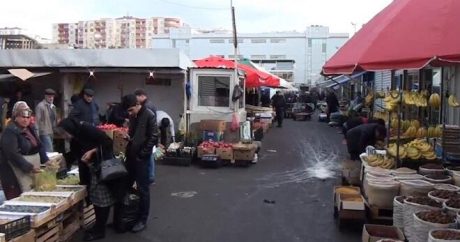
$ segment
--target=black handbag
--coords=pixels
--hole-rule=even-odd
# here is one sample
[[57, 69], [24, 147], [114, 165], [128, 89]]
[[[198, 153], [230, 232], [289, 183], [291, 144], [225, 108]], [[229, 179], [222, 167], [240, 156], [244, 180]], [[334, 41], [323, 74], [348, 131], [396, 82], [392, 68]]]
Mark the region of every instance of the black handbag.
[[128, 172], [122, 160], [118, 158], [114, 158], [106, 160], [103, 160], [103, 154], [102, 156], [103, 151], [101, 146], [101, 158], [100, 175], [99, 180], [105, 182], [114, 180], [128, 175]]

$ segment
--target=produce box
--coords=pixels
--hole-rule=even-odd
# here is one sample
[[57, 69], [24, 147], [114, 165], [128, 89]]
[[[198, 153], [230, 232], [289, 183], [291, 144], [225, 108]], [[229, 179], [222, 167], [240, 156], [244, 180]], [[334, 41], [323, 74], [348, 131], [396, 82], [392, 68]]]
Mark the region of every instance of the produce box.
[[125, 135], [127, 132], [126, 130], [122, 130], [118, 129], [113, 132], [113, 146], [114, 154], [118, 154], [121, 152], [125, 153], [128, 142], [125, 138], [124, 140]]
[[334, 201], [334, 206], [336, 206], [338, 208], [340, 204], [339, 195], [342, 194], [352, 194], [357, 195], [361, 194], [360, 191], [360, 187], [354, 186], [335, 186], [334, 189], [334, 195], [333, 193]]
[[375, 242], [382, 239], [391, 239], [405, 241], [405, 237], [400, 229], [396, 227], [392, 226], [380, 225], [370, 224], [366, 224], [363, 226], [362, 241], [363, 242]]
[[216, 148], [212, 146], [213, 147], [209, 146], [209, 147], [198, 146], [197, 151], [197, 157], [200, 158], [204, 155], [207, 154], [215, 154], [215, 152]]
[[340, 194], [339, 195], [339, 207], [338, 205], [339, 210], [365, 210], [365, 206], [364, 201], [361, 195], [359, 194], [348, 194], [342, 193]]
[[221, 141], [223, 140], [224, 132], [209, 131], [207, 130], [205, 131], [203, 131], [202, 139], [205, 141], [212, 141], [216, 142]]
[[3, 204], [5, 205], [0, 206], [0, 217], [17, 216], [30, 216], [31, 226], [34, 227], [38, 227], [51, 220], [54, 216], [51, 211], [51, 207], [47, 206], [37, 206], [15, 205], [7, 205]]
[[15, 217], [13, 216], [9, 217], [7, 216], [5, 217], [0, 217], [0, 233], [4, 236], [0, 236], [1, 237], [3, 237], [3, 241], [8, 241], [16, 237], [18, 237], [26, 233], [30, 230], [31, 227], [30, 216], [19, 216]]
[[216, 155], [219, 156], [220, 159], [225, 160], [233, 160], [233, 148], [231, 147], [218, 147], [220, 148], [216, 148]]
[[251, 161], [254, 159], [254, 156], [257, 149], [257, 146], [254, 144], [253, 143], [249, 144], [238, 143], [233, 145], [233, 152], [234, 160], [238, 160]]
[[226, 121], [222, 120], [201, 120], [200, 123], [200, 128], [202, 131], [206, 130], [220, 132], [224, 132], [226, 129]]
[[27, 233], [21, 236], [15, 238], [11, 240], [8, 241], [10, 242], [30, 242], [35, 241], [35, 237], [36, 235], [34, 230], [29, 230]]

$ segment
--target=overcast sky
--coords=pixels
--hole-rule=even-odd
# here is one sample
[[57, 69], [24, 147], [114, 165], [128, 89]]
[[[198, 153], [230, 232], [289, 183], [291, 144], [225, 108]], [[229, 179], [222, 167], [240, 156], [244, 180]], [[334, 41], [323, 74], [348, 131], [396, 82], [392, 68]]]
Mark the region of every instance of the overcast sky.
[[[5, 0], [1, 2], [0, 27], [19, 27], [25, 29], [27, 33], [44, 37], [51, 38], [52, 24], [62, 22], [75, 22], [79, 20], [88, 20], [106, 17], [113, 18], [129, 15], [137, 17], [150, 17], [154, 16], [167, 17], [179, 17], [194, 28], [201, 28], [205, 29], [218, 28], [231, 29], [230, 0], [90, 0]], [[294, 30], [303, 32], [308, 25], [322, 25], [329, 26], [332, 32], [354, 33], [353, 23], [357, 24], [357, 29], [390, 3], [393, 0], [232, 0], [236, 10], [237, 31], [241, 33], [251, 33]]]

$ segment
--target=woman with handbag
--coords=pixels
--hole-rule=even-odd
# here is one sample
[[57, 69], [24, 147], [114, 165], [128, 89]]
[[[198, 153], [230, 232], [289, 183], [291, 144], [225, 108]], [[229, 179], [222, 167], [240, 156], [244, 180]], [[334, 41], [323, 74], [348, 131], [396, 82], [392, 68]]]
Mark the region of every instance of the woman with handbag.
[[72, 118], [65, 118], [58, 126], [60, 133], [67, 139], [71, 139], [77, 143], [81, 150], [75, 152], [83, 154], [81, 158], [82, 163], [86, 164], [89, 169], [90, 179], [87, 189], [89, 194], [89, 199], [94, 206], [96, 218], [96, 222], [93, 228], [85, 232], [84, 241], [90, 241], [105, 238], [105, 229], [111, 207], [114, 206], [114, 225], [119, 223], [122, 198], [126, 192], [121, 189], [123, 182], [123, 178], [119, 178], [111, 181], [101, 181], [101, 173], [104, 173], [103, 169], [108, 169], [101, 164], [105, 161], [113, 159], [113, 142], [111, 138], [107, 136], [104, 132], [91, 125], [84, 122], [80, 122]]

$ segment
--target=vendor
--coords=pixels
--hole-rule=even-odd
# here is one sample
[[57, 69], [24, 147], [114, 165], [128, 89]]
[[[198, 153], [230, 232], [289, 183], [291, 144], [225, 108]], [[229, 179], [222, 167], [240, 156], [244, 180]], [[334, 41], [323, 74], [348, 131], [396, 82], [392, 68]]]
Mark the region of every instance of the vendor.
[[8, 200], [19, 196], [23, 192], [31, 190], [33, 185], [33, 173], [40, 173], [40, 165], [49, 161], [44, 148], [41, 144], [35, 129], [31, 122], [32, 111], [25, 102], [19, 101], [14, 104], [12, 111], [12, 120], [4, 130], [0, 142], [1, 146], [0, 159], [0, 178], [5, 195]]
[[156, 113], [156, 117], [157, 123], [160, 133], [160, 137], [159, 141], [163, 146], [168, 147], [168, 146], [171, 141], [175, 143], [175, 134], [174, 123], [172, 119], [166, 112], [157, 109]]
[[378, 123], [370, 123], [364, 124], [358, 126], [351, 129], [346, 133], [346, 138], [348, 151], [351, 160], [359, 160], [359, 155], [365, 152], [367, 146], [373, 146], [378, 142], [376, 141], [384, 140], [386, 136], [386, 128], [382, 125]]

